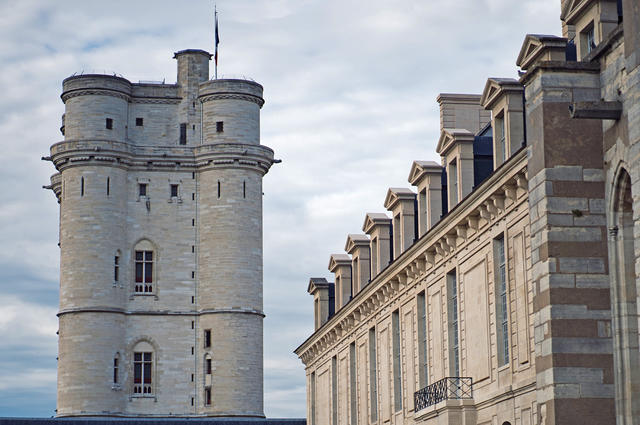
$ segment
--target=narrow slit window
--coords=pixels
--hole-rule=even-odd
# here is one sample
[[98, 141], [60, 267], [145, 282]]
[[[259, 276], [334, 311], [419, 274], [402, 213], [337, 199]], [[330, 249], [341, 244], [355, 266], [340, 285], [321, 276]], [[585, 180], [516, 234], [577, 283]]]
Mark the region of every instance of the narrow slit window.
[[377, 421], [377, 409], [378, 411], [377, 402], [377, 366], [376, 343], [376, 332], [374, 327], [369, 330], [369, 376], [370, 398], [370, 415], [372, 423]]
[[243, 181], [243, 198], [246, 198], [246, 181]]
[[106, 118], [106, 122], [105, 123], [106, 129], [110, 129], [109, 130], [113, 129], [113, 119], [111, 118]]
[[113, 359], [113, 384], [118, 384], [118, 377], [119, 363], [118, 365], [119, 360], [117, 357]]
[[143, 118], [139, 117], [137, 117], [135, 122], [136, 126], [143, 126]]
[[212, 373], [212, 362], [211, 358], [207, 358], [206, 361], [206, 374], [211, 375]]
[[204, 347], [207, 348], [211, 347], [211, 331], [212, 330], [208, 329], [204, 331]]
[[220, 198], [221, 194], [221, 183], [218, 179], [217, 186], [217, 195], [218, 199]]
[[120, 259], [119, 255], [116, 254], [114, 257], [114, 281], [117, 282], [119, 281], [119, 259]]
[[205, 388], [204, 393], [205, 394], [204, 399], [205, 405], [209, 406], [210, 404], [211, 406], [211, 389], [209, 388]]
[[109, 196], [110, 196], [110, 179], [111, 178], [107, 177], [106, 182], [106, 195]]
[[181, 125], [180, 123], [180, 137], [179, 144], [182, 145], [186, 145], [187, 141], [187, 125], [186, 123], [182, 123]]
[[216, 124], [216, 132], [218, 133], [222, 133], [224, 130], [224, 125], [223, 121], [217, 121]]
[[81, 177], [80, 194], [82, 196], [84, 196], [84, 192], [85, 184], [84, 177]]

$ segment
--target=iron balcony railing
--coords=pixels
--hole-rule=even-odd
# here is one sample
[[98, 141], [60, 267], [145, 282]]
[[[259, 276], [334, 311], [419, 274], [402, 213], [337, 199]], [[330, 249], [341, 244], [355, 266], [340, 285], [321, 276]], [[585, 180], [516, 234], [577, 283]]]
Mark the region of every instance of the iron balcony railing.
[[438, 403], [444, 400], [453, 399], [469, 399], [473, 398], [472, 385], [472, 377], [447, 377], [417, 391], [414, 395], [415, 407], [415, 412]]

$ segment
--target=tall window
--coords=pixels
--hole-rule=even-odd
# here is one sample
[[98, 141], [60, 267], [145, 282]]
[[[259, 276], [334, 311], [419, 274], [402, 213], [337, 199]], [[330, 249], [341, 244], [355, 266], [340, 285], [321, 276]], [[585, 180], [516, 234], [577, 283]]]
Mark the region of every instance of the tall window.
[[351, 342], [349, 348], [349, 376], [350, 410], [350, 414], [351, 424], [357, 424], [357, 392], [356, 369], [356, 349], [355, 342]]
[[496, 148], [496, 153], [497, 159], [496, 164], [498, 165], [503, 163], [506, 159], [506, 143], [505, 126], [504, 113], [503, 113], [495, 118], [495, 124], [496, 128], [495, 132]]
[[179, 144], [182, 145], [186, 145], [187, 141], [187, 124], [185, 123], [181, 123], [180, 126], [180, 135]]
[[393, 220], [393, 234], [394, 254], [394, 258], [399, 257], [402, 252], [402, 238], [401, 221], [401, 217], [398, 213]]
[[496, 330], [498, 345], [498, 358], [499, 366], [506, 365], [509, 361], [508, 307], [505, 254], [504, 237], [501, 235], [494, 240], [494, 262], [496, 305]]
[[378, 239], [375, 237], [371, 239], [371, 269], [372, 267], [371, 279], [372, 279], [377, 275], [378, 271]]
[[211, 375], [212, 373], [212, 359], [209, 357], [208, 356], [205, 360], [205, 370], [207, 375]]
[[211, 347], [211, 331], [212, 330], [208, 329], [204, 331], [204, 347], [207, 348]]
[[204, 403], [206, 406], [210, 406], [211, 404], [211, 389], [212, 388], [208, 387], [204, 389]]
[[402, 381], [401, 364], [400, 329], [399, 310], [397, 310], [392, 313], [392, 328], [393, 372], [394, 405], [395, 412], [402, 411]]
[[82, 196], [84, 196], [84, 192], [85, 184], [84, 177], [81, 177], [80, 194]]
[[353, 263], [352, 270], [353, 268], [352, 279], [352, 293], [355, 297], [355, 295], [361, 288], [360, 276], [359, 263], [358, 257], [354, 257], [352, 265]]
[[332, 406], [331, 404], [332, 422], [330, 422], [334, 425], [338, 425], [338, 397], [337, 368], [337, 357], [333, 355], [331, 362], [331, 386]]
[[152, 372], [153, 352], [134, 352], [134, 384], [133, 393], [137, 395], [149, 395], [153, 393], [152, 380]]
[[118, 252], [117, 250], [116, 253], [114, 257], [114, 282], [119, 282], [120, 254], [119, 250]]
[[456, 377], [460, 376], [459, 359], [459, 343], [458, 320], [458, 305], [456, 269], [447, 274], [448, 291], [449, 295], [448, 304], [449, 328], [449, 352], [450, 372], [452, 376]]
[[119, 356], [117, 353], [113, 360], [113, 384], [116, 385], [119, 383]]
[[375, 328], [371, 328], [369, 331], [369, 367], [370, 401], [370, 410], [371, 422], [377, 422], [377, 371], [376, 338]]
[[153, 251], [141, 251], [135, 250], [135, 293], [153, 293]]
[[419, 387], [424, 389], [428, 384], [428, 365], [427, 336], [426, 303], [425, 292], [423, 291], [417, 295], [417, 323], [418, 327], [417, 331], [418, 343], [418, 358], [419, 364], [418, 369]]
[[315, 372], [312, 372], [310, 376], [310, 387], [311, 409], [311, 419], [310, 421], [311, 425], [316, 425], [316, 397]]
[[428, 219], [427, 196], [426, 188], [420, 192], [419, 197], [419, 210], [420, 216], [419, 214], [420, 236], [426, 233], [429, 226]]
[[458, 179], [457, 164], [457, 160], [453, 160], [453, 161], [449, 163], [449, 169], [448, 173], [449, 177], [449, 183], [448, 187], [450, 192], [449, 194], [450, 206], [450, 210], [457, 204], [458, 200]]

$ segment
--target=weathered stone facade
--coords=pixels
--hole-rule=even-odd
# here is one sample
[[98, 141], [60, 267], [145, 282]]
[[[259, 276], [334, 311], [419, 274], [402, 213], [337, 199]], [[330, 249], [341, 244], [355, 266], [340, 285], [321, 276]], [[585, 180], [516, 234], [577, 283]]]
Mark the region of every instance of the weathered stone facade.
[[177, 52], [177, 84], [132, 83], [121, 77], [102, 75], [69, 76], [63, 83], [62, 99], [65, 104], [62, 132], [66, 138], [52, 146], [50, 159], [58, 171], [50, 180], [60, 206], [60, 247], [61, 257], [57, 415], [188, 416], [242, 416], [263, 417], [262, 178], [274, 161], [272, 149], [260, 145], [260, 109], [264, 102], [260, 84], [243, 80], [209, 80], [210, 54], [197, 49]]
[[[415, 160], [408, 181], [418, 190], [390, 189], [384, 204], [393, 217], [368, 213], [363, 230], [370, 236], [371, 278], [353, 283], [350, 298], [335, 306], [335, 314], [322, 304], [327, 297], [316, 297], [316, 330], [296, 351], [307, 368], [309, 424], [423, 423], [428, 424], [640, 424], [640, 359], [638, 329], [638, 277], [640, 270], [640, 183], [640, 5], [637, 0], [562, 0], [562, 36], [527, 35], [517, 61], [521, 79], [489, 78], [482, 95], [440, 95], [441, 135], [437, 149], [443, 164]], [[481, 140], [492, 135], [489, 176], [477, 176], [487, 165]], [[336, 290], [344, 294], [345, 280], [336, 272]], [[386, 235], [387, 253], [380, 254], [381, 235]]]

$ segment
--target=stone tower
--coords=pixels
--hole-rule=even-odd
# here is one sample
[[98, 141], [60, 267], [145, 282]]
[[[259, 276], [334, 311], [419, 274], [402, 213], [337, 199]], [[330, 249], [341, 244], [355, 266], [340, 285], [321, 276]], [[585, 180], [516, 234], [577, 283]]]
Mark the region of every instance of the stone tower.
[[168, 416], [234, 416], [263, 417], [262, 178], [274, 161], [272, 150], [260, 144], [259, 119], [263, 88], [253, 81], [224, 79], [209, 80], [210, 53], [200, 50], [177, 51], [177, 84], [131, 82], [121, 77], [105, 75], [79, 75], [64, 79], [62, 99], [66, 106], [61, 129], [65, 140], [52, 146], [50, 158], [57, 171], [50, 180], [60, 206], [60, 253], [61, 257], [57, 415]]

